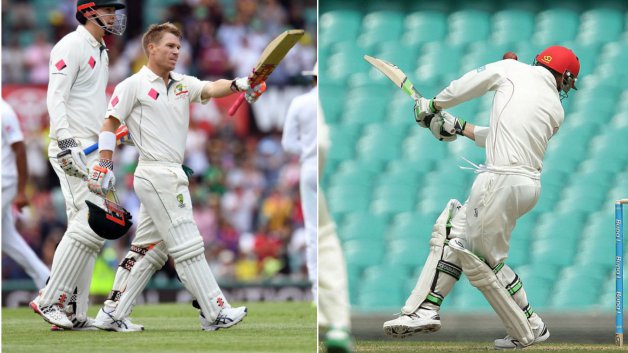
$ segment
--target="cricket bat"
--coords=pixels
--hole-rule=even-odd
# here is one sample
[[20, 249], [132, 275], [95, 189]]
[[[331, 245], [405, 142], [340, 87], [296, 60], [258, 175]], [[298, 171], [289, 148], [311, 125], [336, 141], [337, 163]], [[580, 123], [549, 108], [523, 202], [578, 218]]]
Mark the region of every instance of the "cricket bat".
[[[304, 34], [304, 30], [300, 29], [296, 29], [294, 30], [287, 30], [278, 36], [269, 43], [262, 53], [253, 71], [248, 77], [250, 86], [253, 87], [266, 80], [283, 59], [288, 52]], [[234, 115], [237, 110], [244, 100], [244, 93], [243, 91], [234, 104], [230, 108], [228, 112], [230, 116]]]
[[[122, 142], [128, 137], [129, 133], [128, 129], [126, 125], [122, 125], [115, 131], [116, 139], [121, 141]], [[97, 142], [89, 146], [82, 151], [87, 155], [88, 155], [97, 150], [99, 146]]]
[[364, 54], [364, 59], [381, 72], [385, 75], [397, 86], [405, 93], [409, 96], [416, 101], [423, 96], [417, 91], [412, 83], [404, 72], [400, 68], [393, 64], [384, 60], [373, 57]]

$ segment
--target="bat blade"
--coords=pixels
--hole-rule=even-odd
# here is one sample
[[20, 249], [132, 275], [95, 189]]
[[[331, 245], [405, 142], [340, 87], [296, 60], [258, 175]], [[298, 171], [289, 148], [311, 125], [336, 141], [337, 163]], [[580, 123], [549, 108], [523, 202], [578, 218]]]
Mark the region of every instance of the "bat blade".
[[[292, 47], [298, 42], [305, 32], [301, 29], [294, 29], [285, 31], [270, 42], [262, 53], [253, 71], [249, 76], [249, 83], [252, 87], [257, 85], [266, 80], [279, 64]], [[228, 112], [231, 117], [234, 114], [242, 103], [244, 99], [244, 93], [242, 93], [231, 107]]]
[[364, 59], [390, 79], [393, 83], [409, 96], [415, 100], [417, 100], [423, 96], [417, 91], [412, 83], [404, 72], [400, 68], [393, 64], [387, 61], [366, 55], [364, 55]]
[[[128, 136], [129, 132], [127, 127], [126, 125], [122, 125], [116, 130], [115, 134], [116, 136], [116, 140], [124, 139], [124, 138]], [[97, 150], [99, 146], [98, 142], [97, 142], [86, 148], [82, 151], [87, 155], [88, 155]]]

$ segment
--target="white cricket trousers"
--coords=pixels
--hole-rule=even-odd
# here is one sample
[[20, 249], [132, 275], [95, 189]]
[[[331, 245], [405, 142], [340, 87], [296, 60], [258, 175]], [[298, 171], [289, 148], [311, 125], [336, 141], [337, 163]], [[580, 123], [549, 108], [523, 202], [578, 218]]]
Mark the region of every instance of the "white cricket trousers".
[[2, 251], [20, 265], [33, 280], [38, 289], [43, 288], [50, 272], [47, 266], [43, 263], [20, 235], [15, 227], [12, 211], [12, 202], [17, 192], [17, 185], [13, 184], [2, 189]]
[[173, 258], [177, 272], [183, 284], [197, 300], [205, 317], [211, 322], [216, 318], [222, 308], [229, 306], [213, 275], [205, 257], [203, 240], [193, 217], [192, 203], [188, 187], [188, 178], [180, 164], [166, 162], [146, 161], [140, 160], [135, 173], [134, 188], [141, 202], [139, 219], [139, 223], [133, 244], [146, 247], [163, 241], [169, 255]]
[[508, 259], [510, 238], [516, 223], [517, 219], [532, 209], [539, 199], [541, 187], [540, 180], [519, 174], [498, 174], [490, 172], [482, 172], [477, 177], [473, 184], [469, 198], [452, 221], [451, 237], [458, 237], [466, 240], [469, 248], [474, 254], [484, 257], [486, 262], [492, 267]]
[[304, 220], [307, 239], [306, 255], [308, 274], [309, 279], [312, 284], [312, 289], [313, 299], [316, 303], [317, 297], [317, 215], [317, 164], [316, 160], [307, 161], [301, 165], [300, 176], [300, 192], [302, 209], [304, 214]]

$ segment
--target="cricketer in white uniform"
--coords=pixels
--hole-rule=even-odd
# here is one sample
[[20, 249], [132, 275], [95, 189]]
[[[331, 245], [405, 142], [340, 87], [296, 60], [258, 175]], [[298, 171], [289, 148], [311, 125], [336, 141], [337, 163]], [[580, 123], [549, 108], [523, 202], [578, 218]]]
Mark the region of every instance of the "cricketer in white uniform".
[[20, 235], [15, 227], [12, 209], [13, 203], [20, 209], [28, 205], [28, 200], [25, 194], [25, 186], [28, 178], [27, 169], [26, 152], [24, 144], [24, 139], [17, 117], [11, 106], [1, 99], [0, 104], [2, 119], [2, 241], [2, 252], [10, 257], [22, 267], [33, 280], [37, 288], [43, 288], [50, 272], [47, 266], [43, 263]]
[[[300, 188], [301, 204], [304, 215], [304, 220], [307, 237], [307, 249], [306, 257], [309, 280], [312, 284], [313, 301], [317, 302], [317, 177], [317, 122], [318, 88], [315, 86], [309, 92], [294, 98], [288, 109], [284, 125], [282, 140], [282, 147], [287, 152], [300, 155]], [[303, 75], [313, 75], [314, 86], [318, 76], [316, 63], [312, 71], [304, 71]]]
[[[330, 214], [324, 193], [321, 188], [318, 193], [318, 261], [319, 265], [318, 326], [327, 328], [324, 343], [328, 352], [348, 353], [353, 351], [353, 344], [350, 334], [351, 325], [350, 318], [350, 308], [348, 290], [348, 282], [345, 259], [336, 230], [336, 226]], [[327, 153], [330, 147], [329, 129], [325, 122], [322, 109], [319, 104], [317, 117], [318, 131], [318, 177], [322, 179]]]
[[59, 180], [66, 203], [68, 227], [55, 252], [48, 284], [30, 304], [34, 311], [39, 314], [56, 329], [95, 329], [87, 315], [89, 288], [95, 260], [104, 242], [87, 224], [87, 207], [85, 200], [89, 193], [82, 178], [87, 175], [88, 163], [98, 160], [95, 154], [86, 158], [82, 149], [96, 142], [102, 119], [106, 111], [107, 102], [105, 93], [108, 77], [108, 55], [102, 38], [107, 33], [123, 34], [126, 21], [125, 16], [114, 12], [126, 6], [114, 0], [78, 0], [76, 17], [81, 24], [57, 43], [52, 50], [50, 57], [47, 103], [50, 119], [50, 143], [48, 151], [49, 160]]
[[117, 85], [111, 98], [99, 139], [100, 160], [91, 165], [89, 179], [89, 189], [96, 194], [104, 194], [114, 183], [112, 156], [115, 148], [115, 131], [122, 122], [126, 124], [139, 154], [139, 161], [134, 176], [134, 188], [141, 202], [138, 228], [131, 248], [144, 249], [142, 258], [132, 264], [127, 285], [119, 288], [120, 293], [119, 300], [107, 300], [97, 315], [94, 325], [104, 330], [121, 331], [138, 331], [143, 329], [125, 319], [131, 311], [136, 297], [144, 288], [153, 274], [163, 266], [169, 254], [174, 259], [176, 270], [184, 286], [189, 290], [200, 306], [200, 318], [202, 330], [209, 331], [230, 327], [241, 321], [247, 314], [246, 307], [232, 308], [219, 287], [205, 258], [204, 244], [193, 217], [192, 202], [188, 188], [188, 178], [182, 167], [190, 117], [189, 112], [190, 103], [196, 102], [205, 103], [211, 98], [219, 98], [244, 90], [247, 101], [252, 102], [261, 94], [259, 86], [254, 89], [249, 88], [248, 79], [206, 81], [173, 72], [179, 55], [181, 32], [171, 22], [158, 25], [151, 25], [143, 37], [142, 43], [149, 62], [137, 73]]
[[[494, 341], [496, 349], [514, 349], [544, 341], [550, 336], [546, 325], [530, 307], [520, 279], [504, 261], [508, 258], [510, 236], [518, 218], [532, 209], [538, 200], [540, 193], [540, 176], [544, 154], [549, 140], [556, 133], [565, 117], [560, 98], [575, 86], [580, 64], [572, 50], [554, 45], [546, 49], [536, 57], [536, 65], [532, 66], [508, 59], [483, 66], [454, 81], [432, 100], [421, 98], [415, 106], [415, 118], [421, 127], [428, 127], [439, 140], [454, 141], [457, 134], [473, 139], [477, 145], [486, 148], [486, 163], [477, 167], [478, 174], [468, 199], [463, 206], [456, 200], [451, 200], [435, 224], [430, 243], [430, 253], [416, 286], [402, 310], [401, 317], [384, 323], [384, 332], [395, 337], [404, 337], [418, 332], [429, 333], [440, 329], [439, 306], [463, 271], [474, 286], [481, 290], [506, 327], [509, 336]], [[476, 127], [439, 109], [449, 108], [489, 92], [495, 91], [489, 127]]]

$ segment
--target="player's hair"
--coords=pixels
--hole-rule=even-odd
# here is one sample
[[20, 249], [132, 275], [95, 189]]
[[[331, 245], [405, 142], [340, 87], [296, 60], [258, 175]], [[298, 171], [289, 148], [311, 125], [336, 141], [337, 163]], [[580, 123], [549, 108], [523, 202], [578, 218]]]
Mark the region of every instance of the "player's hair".
[[180, 39], [182, 38], [182, 33], [177, 26], [167, 21], [166, 23], [150, 25], [146, 32], [144, 34], [142, 38], [142, 44], [145, 55], [148, 57], [148, 45], [151, 43], [158, 43], [162, 38], [165, 33], [170, 33], [174, 35]]

